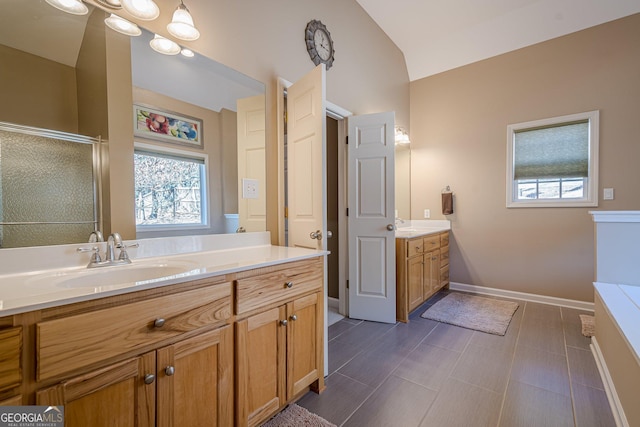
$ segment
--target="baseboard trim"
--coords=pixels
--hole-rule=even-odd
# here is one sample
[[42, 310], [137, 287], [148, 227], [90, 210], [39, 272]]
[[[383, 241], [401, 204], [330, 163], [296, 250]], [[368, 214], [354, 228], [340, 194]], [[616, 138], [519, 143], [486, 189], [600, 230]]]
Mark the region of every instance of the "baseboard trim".
[[600, 375], [604, 385], [606, 394], [610, 405], [616, 426], [621, 427], [630, 427], [620, 401], [610, 374], [596, 337], [594, 335], [590, 347], [593, 355]]
[[339, 307], [339, 299], [337, 298], [332, 297], [328, 297], [328, 307], [330, 307], [338, 309]]
[[466, 284], [454, 282], [450, 282], [450, 289], [477, 294], [489, 295], [545, 304], [564, 307], [594, 312], [594, 303], [560, 298], [535, 294], [506, 290]]

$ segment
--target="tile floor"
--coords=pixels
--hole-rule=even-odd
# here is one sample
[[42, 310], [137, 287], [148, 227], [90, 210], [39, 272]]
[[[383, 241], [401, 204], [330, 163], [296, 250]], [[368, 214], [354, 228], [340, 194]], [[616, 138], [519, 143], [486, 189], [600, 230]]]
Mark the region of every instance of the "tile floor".
[[575, 426], [584, 427], [616, 426], [589, 346], [590, 340], [581, 335], [579, 315], [582, 311], [521, 301], [505, 336], [497, 336], [423, 319], [419, 315], [447, 293], [442, 291], [413, 312], [409, 323], [385, 324], [347, 319], [340, 320], [329, 328], [329, 375], [326, 379], [327, 389], [320, 395], [309, 392], [297, 403], [339, 426], [448, 427], [518, 426], [547, 427]]

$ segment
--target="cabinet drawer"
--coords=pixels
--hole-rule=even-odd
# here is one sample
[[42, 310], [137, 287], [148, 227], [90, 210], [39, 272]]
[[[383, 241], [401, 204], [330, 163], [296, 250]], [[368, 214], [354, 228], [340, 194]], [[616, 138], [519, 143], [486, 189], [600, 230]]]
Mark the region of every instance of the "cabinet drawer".
[[444, 232], [440, 234], [440, 245], [441, 247], [448, 246], [449, 244], [449, 232]]
[[67, 372], [172, 338], [199, 328], [224, 323], [231, 315], [231, 285], [229, 282], [184, 292], [54, 320], [42, 322], [36, 325], [37, 337], [37, 381], [53, 378]]
[[19, 386], [22, 380], [21, 362], [22, 340], [22, 327], [16, 327], [10, 329], [0, 330], [0, 390], [8, 389]]
[[413, 239], [406, 242], [407, 246], [407, 257], [409, 258], [413, 256], [418, 254], [422, 254], [424, 250], [424, 240], [421, 238], [417, 239]]
[[323, 285], [323, 262], [321, 257], [310, 260], [300, 261], [277, 266], [254, 270], [247, 272], [239, 273], [235, 284], [236, 290], [236, 313], [240, 315], [271, 304], [286, 302], [300, 295], [316, 290], [321, 290]]
[[424, 239], [424, 251], [427, 252], [432, 251], [432, 250], [440, 247], [440, 235], [438, 234], [439, 235], [425, 236]]
[[440, 248], [440, 258], [441, 266], [444, 266], [449, 264], [449, 248], [448, 246], [444, 246]]

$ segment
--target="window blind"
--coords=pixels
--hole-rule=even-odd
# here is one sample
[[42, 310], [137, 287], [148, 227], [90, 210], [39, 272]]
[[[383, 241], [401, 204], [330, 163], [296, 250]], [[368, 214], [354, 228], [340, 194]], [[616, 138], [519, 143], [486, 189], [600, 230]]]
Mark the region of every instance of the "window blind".
[[517, 130], [514, 134], [514, 180], [526, 179], [563, 178], [569, 177], [584, 178], [588, 177], [589, 169], [589, 120], [575, 122], [547, 127]]

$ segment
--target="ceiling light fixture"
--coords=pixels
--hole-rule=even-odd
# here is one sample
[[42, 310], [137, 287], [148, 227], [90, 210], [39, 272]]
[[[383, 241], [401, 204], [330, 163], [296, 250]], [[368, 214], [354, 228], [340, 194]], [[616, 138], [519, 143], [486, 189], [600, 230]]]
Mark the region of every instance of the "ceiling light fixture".
[[157, 34], [155, 34], [154, 38], [150, 41], [150, 45], [152, 49], [159, 53], [167, 55], [176, 55], [180, 53], [181, 49], [179, 45], [173, 41], [163, 37]]
[[167, 29], [171, 35], [182, 40], [191, 41], [198, 39], [200, 35], [199, 31], [195, 28], [192, 16], [187, 8], [181, 0], [181, 2], [173, 13], [172, 21], [167, 25]]
[[104, 21], [107, 26], [115, 31], [128, 36], [138, 36], [142, 33], [140, 28], [136, 24], [129, 21], [114, 14], [112, 14], [107, 18]]
[[121, 1], [119, 0], [94, 0], [99, 4], [111, 9], [120, 9], [122, 8]]
[[182, 48], [181, 52], [180, 53], [184, 56], [190, 58], [194, 57], [195, 55], [195, 53], [191, 50], [186, 48]]
[[80, 0], [45, 0], [48, 4], [58, 9], [71, 14], [78, 15], [84, 15], [88, 13], [88, 7]]
[[156, 3], [152, 0], [121, 0], [122, 5], [123, 9], [133, 16], [141, 20], [151, 20], [155, 19], [159, 16], [160, 12], [159, 8]]

